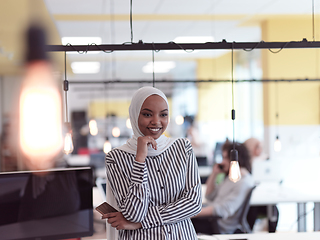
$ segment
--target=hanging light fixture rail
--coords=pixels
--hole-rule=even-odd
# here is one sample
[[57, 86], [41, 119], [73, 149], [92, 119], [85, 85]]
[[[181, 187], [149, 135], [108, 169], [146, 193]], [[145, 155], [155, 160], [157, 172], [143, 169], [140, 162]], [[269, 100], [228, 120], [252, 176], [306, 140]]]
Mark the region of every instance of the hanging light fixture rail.
[[227, 42], [225, 39], [220, 42], [194, 43], [177, 43], [173, 42], [163, 43], [145, 43], [141, 40], [136, 43], [110, 44], [105, 44], [99, 45], [95, 44], [85, 45], [73, 45], [69, 44], [65, 45], [47, 45], [46, 50], [52, 52], [62, 51], [73, 52], [85, 53], [89, 51], [103, 51], [109, 53], [115, 51], [154, 50], [152, 51], [169, 50], [196, 50], [233, 49], [240, 49], [244, 50], [249, 51], [256, 49], [272, 49], [297, 48], [320, 48], [320, 41], [309, 41], [305, 38], [301, 41], [277, 42], [266, 42], [262, 41], [258, 42]]
[[[161, 80], [112, 80], [104, 81], [106, 80], [98, 81], [76, 81], [78, 80], [69, 81], [69, 84], [116, 84], [121, 83], [121, 84], [125, 83], [130, 84], [151, 83], [155, 82], [156, 83], [229, 83], [233, 81], [231, 80], [171, 80], [163, 79]], [[234, 83], [255, 82], [269, 83], [272, 82], [319, 82], [320, 80], [320, 79], [259, 79], [261, 80], [253, 79], [249, 79], [245, 80], [233, 80]]]

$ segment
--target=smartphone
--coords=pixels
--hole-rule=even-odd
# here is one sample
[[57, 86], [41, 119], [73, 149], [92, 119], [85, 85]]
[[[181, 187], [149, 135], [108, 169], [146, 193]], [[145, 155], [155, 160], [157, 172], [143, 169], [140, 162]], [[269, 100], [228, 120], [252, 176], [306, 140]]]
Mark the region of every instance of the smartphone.
[[219, 164], [218, 165], [219, 169], [222, 170], [223, 170], [223, 165]]
[[114, 212], [118, 212], [117, 210], [107, 203], [105, 202], [103, 202], [103, 203], [96, 207], [95, 209], [100, 213], [103, 215], [104, 214]]

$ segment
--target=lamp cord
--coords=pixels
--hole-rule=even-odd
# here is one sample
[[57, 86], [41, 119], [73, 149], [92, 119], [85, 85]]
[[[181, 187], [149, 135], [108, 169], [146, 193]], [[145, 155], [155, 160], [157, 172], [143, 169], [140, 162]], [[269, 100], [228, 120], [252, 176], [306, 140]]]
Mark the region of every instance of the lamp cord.
[[313, 37], [313, 41], [315, 41], [315, 29], [314, 20], [315, 22], [314, 15], [314, 0], [312, 0], [312, 25]]
[[276, 89], [275, 92], [276, 97], [275, 95], [276, 109], [276, 133], [278, 137], [279, 134], [279, 109], [277, 108], [279, 108], [278, 104], [279, 106], [278, 93], [278, 82], [275, 82]]
[[104, 87], [104, 94], [105, 98], [104, 107], [105, 113], [104, 117], [105, 121], [104, 127], [105, 131], [105, 135], [106, 139], [108, 139], [108, 135], [107, 130], [108, 129], [107, 124], [108, 109], [107, 105], [108, 101], [108, 96], [107, 92], [108, 93], [107, 85], [105, 82]]
[[132, 19], [132, 0], [130, 0], [130, 22], [131, 36], [131, 43], [133, 43], [133, 34]]
[[155, 87], [155, 69], [154, 54], [154, 50], [152, 50], [152, 56], [153, 70], [153, 87]]
[[231, 114], [233, 123], [233, 150], [235, 150], [235, 127], [234, 122], [235, 118], [234, 101], [234, 72], [233, 74], [234, 68], [234, 41], [232, 44], [231, 64], [231, 68], [232, 84], [232, 110]]
[[65, 108], [66, 114], [65, 112], [66, 117], [66, 121], [67, 123], [69, 122], [68, 115], [68, 109], [67, 94], [68, 88], [67, 73], [67, 69], [66, 65], [67, 67], [66, 60], [66, 50], [65, 53], [65, 78], [64, 83], [65, 99]]
[[[111, 33], [110, 31], [111, 37], [111, 43], [114, 44], [115, 42], [115, 32], [114, 15], [114, 1], [112, 0], [110, 2], [110, 14], [111, 18], [110, 25]], [[116, 80], [116, 64], [114, 52], [112, 52], [111, 57], [111, 78], [112, 80]], [[132, 43], [132, 40], [131, 41]]]

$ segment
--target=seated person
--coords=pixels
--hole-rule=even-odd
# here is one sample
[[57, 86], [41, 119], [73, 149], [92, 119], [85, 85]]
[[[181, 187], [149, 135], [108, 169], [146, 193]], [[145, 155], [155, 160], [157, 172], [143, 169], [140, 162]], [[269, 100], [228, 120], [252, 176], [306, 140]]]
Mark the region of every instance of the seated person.
[[[248, 138], [244, 143], [244, 144], [247, 148], [249, 151], [251, 158], [251, 167], [257, 161], [264, 161], [268, 159], [266, 155], [266, 154], [263, 153], [263, 149], [262, 144], [258, 139], [254, 138]], [[261, 218], [259, 219], [268, 217], [267, 216], [267, 206], [251, 206], [247, 215], [247, 220], [252, 230], [257, 218]], [[269, 232], [275, 232], [278, 222], [279, 213], [278, 209], [276, 205], [272, 205], [272, 218], [274, 219], [268, 221], [268, 226], [263, 226], [263, 229], [267, 228]]]
[[[243, 144], [237, 143], [235, 144], [235, 148], [238, 152], [238, 158], [241, 175], [241, 179], [235, 183], [231, 181], [228, 177], [230, 162], [230, 152], [233, 148], [233, 143], [226, 141], [222, 148], [223, 161], [219, 164], [215, 164], [211, 174], [206, 182], [206, 187], [207, 185], [205, 196], [208, 201], [207, 206], [203, 206], [201, 212], [192, 219], [196, 232], [206, 234], [230, 234], [242, 232], [240, 223], [241, 210], [241, 206], [245, 199], [248, 193], [254, 185], [253, 179], [250, 173], [251, 169], [249, 152]], [[217, 176], [222, 173], [226, 174], [223, 180], [219, 185], [216, 181]]]

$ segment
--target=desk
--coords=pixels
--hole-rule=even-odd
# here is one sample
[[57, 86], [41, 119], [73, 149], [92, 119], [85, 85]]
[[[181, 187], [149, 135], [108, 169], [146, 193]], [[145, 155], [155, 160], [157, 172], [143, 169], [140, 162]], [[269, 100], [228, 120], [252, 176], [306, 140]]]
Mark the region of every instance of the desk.
[[[267, 206], [268, 212], [268, 217], [272, 222], [272, 210], [271, 206], [280, 203], [297, 203], [298, 216], [305, 216], [306, 212], [306, 202], [314, 202], [314, 231], [320, 231], [320, 191], [314, 191], [313, 193], [300, 190], [281, 185], [277, 182], [263, 182], [258, 184], [253, 193], [250, 201], [250, 205], [255, 206]], [[298, 232], [306, 232], [306, 217], [302, 217], [298, 219]], [[205, 198], [204, 198], [206, 187], [204, 183], [202, 186], [203, 202], [205, 202]]]
[[305, 218], [306, 210], [306, 202], [314, 202], [315, 207], [314, 210], [314, 231], [320, 231], [320, 194], [318, 191], [308, 192], [293, 188], [282, 185], [277, 182], [261, 182], [256, 188], [253, 192], [251, 198], [250, 205], [256, 206], [261, 205], [268, 205], [268, 217], [272, 222], [271, 206], [280, 203], [297, 203], [297, 210], [298, 216], [303, 216], [298, 219], [298, 232], [306, 232], [306, 216]]
[[238, 240], [242, 239], [253, 240], [319, 240], [320, 238], [320, 232], [303, 232], [295, 233], [289, 232], [291, 233], [263, 233], [243, 234], [219, 235], [207, 236], [198, 236], [198, 240], [233, 240], [231, 239]]

